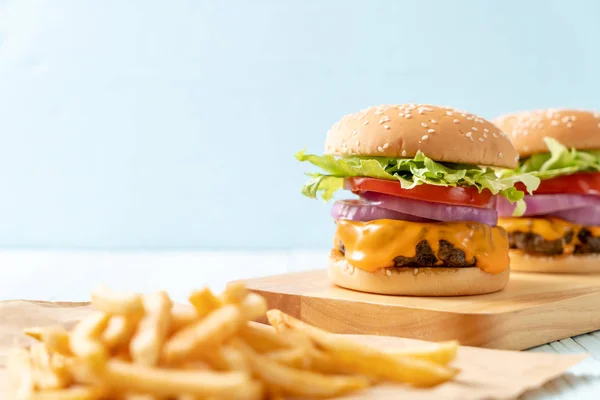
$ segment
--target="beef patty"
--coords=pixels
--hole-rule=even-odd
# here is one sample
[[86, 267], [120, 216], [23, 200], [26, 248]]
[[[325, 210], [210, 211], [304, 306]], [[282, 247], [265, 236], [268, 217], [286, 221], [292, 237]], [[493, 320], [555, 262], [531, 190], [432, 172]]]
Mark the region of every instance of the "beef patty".
[[[453, 246], [450, 242], [443, 240], [439, 240], [439, 250], [437, 256], [433, 251], [427, 240], [422, 240], [416, 244], [416, 255], [412, 257], [397, 256], [394, 261], [396, 267], [410, 267], [414, 268], [433, 267], [444, 267], [459, 268], [472, 267], [476, 266], [476, 257], [470, 260], [466, 259], [465, 253], [461, 250]], [[339, 251], [345, 254], [345, 246], [340, 242]]]
[[527, 254], [553, 256], [565, 254], [565, 246], [573, 247], [572, 254], [583, 254], [600, 253], [600, 237], [594, 237], [589, 230], [584, 227], [577, 232], [577, 235], [571, 231], [567, 232], [561, 239], [551, 240], [547, 240], [535, 233], [517, 231], [508, 233], [509, 243], [510, 248], [520, 250]]

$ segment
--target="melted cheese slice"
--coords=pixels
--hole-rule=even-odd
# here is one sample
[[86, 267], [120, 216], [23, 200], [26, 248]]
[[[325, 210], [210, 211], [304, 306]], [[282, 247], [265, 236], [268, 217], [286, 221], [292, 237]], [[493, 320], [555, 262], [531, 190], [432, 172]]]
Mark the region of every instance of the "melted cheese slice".
[[579, 231], [584, 228], [590, 231], [593, 236], [600, 236], [600, 226], [587, 226], [576, 224], [557, 218], [522, 218], [500, 218], [498, 223], [509, 232], [529, 232], [537, 234], [547, 240], [555, 240], [563, 238], [569, 232], [573, 232], [576, 236]]
[[[382, 268], [394, 266], [394, 260], [397, 256], [410, 257], [415, 257], [417, 243], [423, 240], [427, 241], [435, 254], [439, 252], [439, 240], [445, 240], [464, 252], [467, 259], [477, 258], [476, 266], [489, 273], [501, 273], [509, 267], [508, 245], [508, 238], [504, 229], [473, 222], [456, 222], [422, 223], [394, 220], [383, 219], [366, 222], [343, 220], [337, 222], [336, 240], [341, 241], [345, 248], [345, 257], [349, 263], [356, 267], [366, 271], [372, 272]], [[340, 246], [338, 241], [335, 246]]]
[[[518, 218], [500, 218], [498, 223], [510, 233], [515, 232], [528, 232], [536, 234], [549, 241], [563, 239], [563, 254], [572, 254], [576, 245], [581, 244], [578, 237], [579, 232], [583, 229], [588, 230], [592, 236], [600, 236], [600, 226], [586, 226], [569, 222], [558, 218], [546, 218], [542, 217], [534, 218], [527, 218], [522, 217]], [[567, 241], [565, 237], [568, 233], [572, 233], [570, 241]]]

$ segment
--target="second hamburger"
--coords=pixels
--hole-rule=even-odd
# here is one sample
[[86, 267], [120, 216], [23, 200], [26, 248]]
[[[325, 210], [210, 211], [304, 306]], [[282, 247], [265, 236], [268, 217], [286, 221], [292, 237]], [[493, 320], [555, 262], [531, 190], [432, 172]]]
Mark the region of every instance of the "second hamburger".
[[600, 272], [600, 114], [588, 111], [564, 109], [548, 109], [510, 114], [495, 120], [496, 124], [509, 135], [521, 158], [517, 173], [531, 173], [542, 179], [539, 188], [530, 196], [526, 196], [527, 209], [525, 215], [519, 218], [511, 217], [513, 207], [503, 201], [498, 202], [500, 224], [509, 232], [511, 267], [515, 270], [536, 272], [573, 273]]

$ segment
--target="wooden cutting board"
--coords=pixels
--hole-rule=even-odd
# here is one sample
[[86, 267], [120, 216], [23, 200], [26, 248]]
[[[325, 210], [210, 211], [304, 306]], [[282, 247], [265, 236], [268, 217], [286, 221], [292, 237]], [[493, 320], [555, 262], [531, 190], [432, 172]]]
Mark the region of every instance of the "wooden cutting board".
[[464, 345], [501, 349], [520, 350], [568, 337], [600, 329], [600, 275], [566, 275], [512, 273], [508, 286], [500, 292], [485, 295], [437, 298], [376, 295], [348, 290], [329, 284], [325, 269], [253, 279], [245, 281], [250, 289], [265, 296], [271, 308], [277, 308], [310, 323], [337, 333], [371, 334], [406, 337], [435, 341], [457, 339]]

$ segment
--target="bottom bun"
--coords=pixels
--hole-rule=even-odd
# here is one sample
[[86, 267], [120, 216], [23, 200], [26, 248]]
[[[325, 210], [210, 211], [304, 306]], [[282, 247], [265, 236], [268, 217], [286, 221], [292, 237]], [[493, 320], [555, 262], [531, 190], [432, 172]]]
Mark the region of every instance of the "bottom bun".
[[511, 269], [515, 271], [532, 272], [557, 273], [572, 273], [576, 274], [595, 273], [600, 273], [600, 254], [575, 255], [559, 256], [542, 256], [530, 255], [518, 250], [509, 250]]
[[346, 288], [364, 292], [393, 295], [422, 296], [454, 296], [483, 294], [495, 292], [504, 288], [509, 281], [510, 269], [498, 274], [490, 274], [476, 267], [460, 268], [446, 268], [442, 267], [432, 268], [383, 268], [373, 272], [369, 272], [353, 267], [340, 253], [332, 252], [329, 259], [328, 272], [329, 279], [336, 285]]

